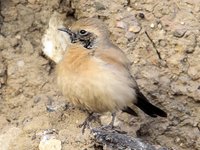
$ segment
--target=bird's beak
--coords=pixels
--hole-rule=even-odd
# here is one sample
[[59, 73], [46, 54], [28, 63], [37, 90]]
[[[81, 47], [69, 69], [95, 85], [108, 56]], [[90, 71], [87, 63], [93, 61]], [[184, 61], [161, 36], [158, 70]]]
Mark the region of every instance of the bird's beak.
[[62, 31], [68, 33], [70, 37], [72, 43], [76, 43], [77, 39], [77, 38], [76, 34], [69, 29], [67, 28], [60, 28], [57, 30]]

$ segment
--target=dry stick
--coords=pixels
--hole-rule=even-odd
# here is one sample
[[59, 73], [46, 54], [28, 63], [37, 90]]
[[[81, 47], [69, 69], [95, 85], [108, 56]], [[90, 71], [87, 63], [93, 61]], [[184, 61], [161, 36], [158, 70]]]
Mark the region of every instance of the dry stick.
[[146, 30], [145, 33], [148, 38], [152, 44], [154, 48], [155, 49], [159, 59], [162, 60], [161, 55], [157, 48], [156, 47], [155, 43], [153, 41], [147, 32]]
[[180, 10], [181, 9], [179, 4], [178, 4], [177, 0], [173, 0], [175, 4], [178, 8]]

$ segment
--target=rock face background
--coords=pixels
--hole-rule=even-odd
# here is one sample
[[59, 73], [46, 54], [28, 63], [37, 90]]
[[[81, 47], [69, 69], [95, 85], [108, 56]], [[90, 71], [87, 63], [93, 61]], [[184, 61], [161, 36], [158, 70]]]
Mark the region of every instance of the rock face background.
[[83, 17], [98, 17], [106, 23], [110, 31], [110, 36], [113, 42], [122, 48], [132, 62], [133, 73], [141, 89], [152, 102], [167, 111], [170, 116], [166, 119], [153, 119], [140, 112], [140, 117], [137, 118], [118, 112], [118, 125], [130, 135], [140, 138], [155, 145], [161, 145], [176, 150], [196, 150], [200, 149], [200, 46], [200, 5], [199, 1], [189, 0], [171, 0], [167, 1], [145, 0], [96, 0], [92, 1], [84, 0], [1, 0], [0, 3], [0, 149], [4, 150], [13, 149], [19, 150], [49, 149], [53, 146], [57, 149], [99, 149], [98, 145], [93, 141], [89, 131], [83, 136], [77, 127], [84, 119], [86, 114], [79, 109], [71, 107], [57, 89], [55, 81], [54, 64], [42, 53], [42, 37], [48, 27], [49, 21], [52, 15], [56, 12], [65, 18], [66, 24], [75, 19]]

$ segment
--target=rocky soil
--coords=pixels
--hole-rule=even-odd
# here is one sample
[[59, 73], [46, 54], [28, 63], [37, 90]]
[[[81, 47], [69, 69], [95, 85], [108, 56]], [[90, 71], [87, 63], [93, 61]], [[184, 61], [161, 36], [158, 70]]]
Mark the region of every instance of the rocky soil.
[[[152, 102], [165, 110], [169, 115], [168, 119], [156, 118], [151, 118], [138, 111], [141, 115], [136, 118], [120, 112], [118, 114], [118, 125], [131, 136], [140, 138], [149, 143], [166, 147], [173, 150], [200, 150], [200, 63], [200, 3], [196, 0], [163, 0], [159, 1], [155, 0], [96, 0], [92, 1], [84, 0], [0, 0], [0, 150], [34, 150], [38, 149], [42, 150], [61, 149], [65, 150], [70, 149], [102, 149], [95, 142], [88, 129], [83, 136], [80, 128], [76, 127], [86, 118], [86, 113], [70, 105], [58, 90], [55, 81], [55, 64], [43, 54], [42, 37], [48, 27], [49, 20], [55, 12], [65, 17], [66, 24], [82, 17], [97, 17], [103, 20], [109, 28], [112, 41], [122, 48], [132, 62], [132, 71], [142, 91]], [[102, 120], [106, 120], [105, 115]]]

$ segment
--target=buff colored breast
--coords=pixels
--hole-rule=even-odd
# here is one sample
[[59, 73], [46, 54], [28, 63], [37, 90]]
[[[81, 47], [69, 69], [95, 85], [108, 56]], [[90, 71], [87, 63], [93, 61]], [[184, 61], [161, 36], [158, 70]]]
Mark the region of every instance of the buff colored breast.
[[[122, 74], [120, 70], [116, 67], [111, 65], [107, 62], [93, 55], [91, 55], [91, 51], [80, 46], [71, 46], [69, 50], [65, 55], [62, 61], [58, 64], [57, 69], [57, 79], [58, 85], [64, 95], [67, 99], [69, 101], [75, 105], [86, 109], [93, 112], [98, 112], [100, 113], [109, 111], [113, 112], [124, 107], [133, 102], [134, 96], [134, 90], [132, 89], [130, 84], [131, 82], [126, 74]], [[107, 61], [109, 61], [107, 57]]]

